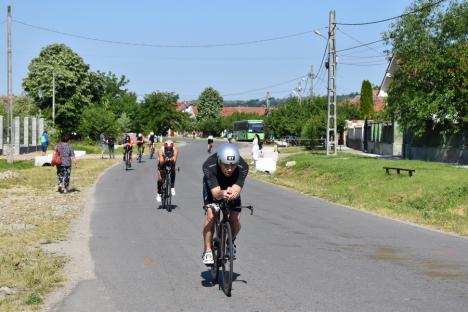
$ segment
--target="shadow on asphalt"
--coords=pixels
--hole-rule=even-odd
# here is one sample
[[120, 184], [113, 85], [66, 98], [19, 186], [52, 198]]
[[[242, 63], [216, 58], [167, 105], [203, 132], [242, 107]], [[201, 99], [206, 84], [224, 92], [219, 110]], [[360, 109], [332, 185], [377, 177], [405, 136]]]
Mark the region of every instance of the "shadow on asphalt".
[[158, 209], [162, 210], [166, 210], [170, 211], [169, 210], [171, 211], [179, 207], [176, 205], [169, 205], [169, 207], [170, 209], [163, 208], [162, 204], [161, 206], [160, 204], [157, 209], [160, 210]]
[[[201, 282], [202, 286], [205, 287], [213, 287], [213, 285], [211, 280], [211, 276], [210, 267], [207, 271], [203, 271], [200, 275], [203, 279]], [[240, 274], [233, 272], [233, 282], [241, 282], [247, 284], [247, 281], [239, 279], [237, 278], [241, 275]], [[218, 280], [216, 284], [218, 284], [220, 288], [222, 283], [221, 270], [218, 274]]]

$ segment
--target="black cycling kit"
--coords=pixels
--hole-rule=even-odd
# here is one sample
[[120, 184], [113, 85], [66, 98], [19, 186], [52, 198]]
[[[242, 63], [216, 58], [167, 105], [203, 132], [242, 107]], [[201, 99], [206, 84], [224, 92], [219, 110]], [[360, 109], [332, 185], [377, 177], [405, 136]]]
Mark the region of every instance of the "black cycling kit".
[[[212, 189], [219, 186], [221, 190], [225, 190], [235, 184], [242, 188], [249, 171], [249, 166], [242, 157], [239, 158], [239, 162], [237, 166], [232, 175], [228, 177], [223, 174], [221, 169], [218, 163], [217, 152], [208, 158], [203, 165], [203, 171], [204, 175], [203, 180], [203, 196], [205, 205], [213, 203], [214, 201], [211, 191]], [[232, 202], [234, 207], [241, 206], [241, 201], [240, 197]]]

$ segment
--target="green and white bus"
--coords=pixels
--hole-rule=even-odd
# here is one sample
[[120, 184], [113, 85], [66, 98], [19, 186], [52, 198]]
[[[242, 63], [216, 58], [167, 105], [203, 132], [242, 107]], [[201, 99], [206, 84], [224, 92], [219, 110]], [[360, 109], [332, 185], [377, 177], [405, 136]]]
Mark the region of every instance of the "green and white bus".
[[234, 138], [238, 141], [252, 141], [255, 134], [258, 134], [261, 140], [264, 140], [265, 137], [263, 120], [244, 120], [240, 121], [234, 122]]

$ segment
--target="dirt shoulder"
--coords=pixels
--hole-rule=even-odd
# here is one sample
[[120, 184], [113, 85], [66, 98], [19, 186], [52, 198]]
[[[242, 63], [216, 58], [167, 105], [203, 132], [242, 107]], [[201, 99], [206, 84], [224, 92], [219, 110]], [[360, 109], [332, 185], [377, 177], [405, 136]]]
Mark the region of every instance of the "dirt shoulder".
[[0, 311], [32, 311], [41, 308], [48, 310], [66, 294], [79, 280], [93, 278], [93, 266], [88, 247], [89, 227], [94, 187], [99, 175], [119, 161], [111, 160], [79, 159], [77, 168], [72, 168], [71, 183], [71, 191], [66, 194], [56, 192], [56, 171], [54, 167], [10, 168], [0, 170], [0, 174], [7, 173], [4, 179], [0, 179], [0, 195], [3, 199], [0, 203], [0, 264], [2, 268], [0, 278]]

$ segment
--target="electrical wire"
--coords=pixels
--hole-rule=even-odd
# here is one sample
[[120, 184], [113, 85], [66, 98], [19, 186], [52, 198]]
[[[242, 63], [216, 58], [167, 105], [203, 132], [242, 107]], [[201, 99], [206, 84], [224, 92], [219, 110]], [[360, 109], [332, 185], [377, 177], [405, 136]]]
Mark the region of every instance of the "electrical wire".
[[30, 24], [17, 20], [12, 20], [16, 23], [29, 27], [40, 30], [54, 33], [62, 35], [81, 39], [88, 40], [105, 43], [115, 44], [119, 45], [136, 46], [144, 47], [163, 48], [203, 48], [226, 47], [249, 45], [285, 39], [306, 35], [314, 32], [314, 30], [310, 30], [302, 32], [280, 36], [262, 39], [247, 41], [224, 43], [202, 44], [192, 44], [194, 45], [186, 44], [175, 45], [169, 44], [161, 44], [145, 43], [122, 41], [118, 41], [112, 40], [102, 39], [81, 35], [75, 34], [59, 31], [44, 27], [34, 25]]
[[[364, 44], [364, 43], [352, 36], [347, 33], [339, 28], [337, 28], [339, 32], [340, 32], [349, 38], [356, 42], [360, 44]], [[366, 46], [367, 48], [380, 54], [384, 54], [382, 52], [370, 46]]]
[[378, 40], [370, 42], [355, 46], [339, 50], [336, 51], [337, 53], [340, 52], [354, 49], [367, 46], [373, 44], [385, 41], [385, 39], [381, 39], [379, 40]]
[[392, 20], [409, 15], [419, 12], [427, 8], [438, 5], [439, 4], [446, 1], [447, 0], [440, 0], [434, 3], [430, 4], [429, 4], [413, 11], [396, 16], [384, 19], [374, 21], [357, 23], [336, 23], [336, 25], [351, 26], [358, 26], [367, 25], [385, 22]]
[[379, 59], [386, 58], [386, 56], [382, 55], [363, 55], [359, 56], [345, 55], [339, 55], [340, 58], [345, 57], [343, 58], [360, 59]]
[[296, 81], [299, 79], [301, 79], [307, 76], [308, 75], [303, 75], [286, 81], [271, 85], [254, 89], [238, 92], [224, 94], [221, 96], [229, 96], [246, 94], [271, 88], [278, 86], [280, 86], [291, 82]]
[[318, 70], [316, 75], [314, 76], [319, 76], [319, 73], [320, 75], [324, 62], [324, 58], [325, 60], [326, 53], [328, 49], [328, 41], [325, 46], [324, 52], [322, 58], [322, 59], [320, 63], [319, 70]]
[[340, 62], [339, 65], [352, 66], [364, 67], [379, 66], [383, 65], [387, 65], [389, 64], [385, 62], [383, 63], [352, 63]]

